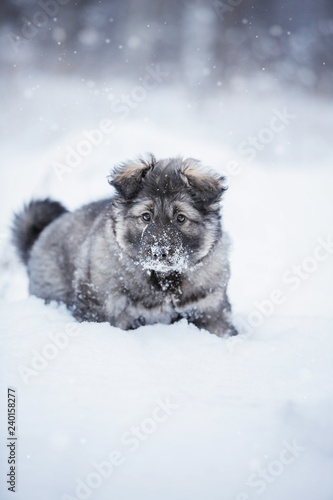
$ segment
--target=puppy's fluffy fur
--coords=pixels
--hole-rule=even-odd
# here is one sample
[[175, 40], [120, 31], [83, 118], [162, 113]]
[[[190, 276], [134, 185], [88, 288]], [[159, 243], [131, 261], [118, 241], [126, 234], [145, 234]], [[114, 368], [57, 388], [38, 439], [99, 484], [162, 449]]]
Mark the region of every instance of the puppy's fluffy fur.
[[224, 178], [215, 172], [203, 167], [197, 160], [176, 158], [157, 161], [152, 155], [145, 159], [127, 162], [115, 168], [108, 181], [116, 190], [114, 197], [86, 205], [71, 214], [59, 203], [51, 200], [33, 201], [14, 219], [13, 238], [21, 258], [28, 268], [31, 293], [48, 301], [55, 300], [66, 304], [78, 320], [104, 321], [126, 330], [160, 322], [169, 324], [183, 318], [217, 335], [233, 335], [237, 333], [231, 322], [227, 288], [229, 269], [227, 254], [227, 238], [221, 227], [220, 201], [224, 190]]

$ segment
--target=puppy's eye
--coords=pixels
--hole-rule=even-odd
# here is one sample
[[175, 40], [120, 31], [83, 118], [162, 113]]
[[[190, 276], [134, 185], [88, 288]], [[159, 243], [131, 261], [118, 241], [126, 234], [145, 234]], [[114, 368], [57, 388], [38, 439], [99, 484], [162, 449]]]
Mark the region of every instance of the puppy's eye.
[[151, 220], [151, 214], [148, 212], [144, 213], [143, 212], [142, 217], [141, 215], [143, 221], [146, 222], [150, 222]]
[[186, 218], [183, 214], [178, 214], [176, 221], [181, 224], [185, 222]]

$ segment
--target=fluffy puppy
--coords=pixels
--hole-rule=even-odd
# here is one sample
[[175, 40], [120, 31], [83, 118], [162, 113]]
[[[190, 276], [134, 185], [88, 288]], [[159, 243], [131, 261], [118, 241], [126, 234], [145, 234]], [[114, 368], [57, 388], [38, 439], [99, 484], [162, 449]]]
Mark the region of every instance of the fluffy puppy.
[[109, 182], [116, 190], [111, 198], [86, 205], [70, 214], [60, 203], [51, 200], [33, 201], [14, 219], [13, 240], [23, 261], [27, 266], [30, 282], [30, 292], [48, 302], [54, 300], [65, 303], [78, 320], [106, 322], [123, 329], [133, 329], [146, 324], [163, 323], [170, 324], [184, 317], [197, 326], [217, 335], [233, 335], [237, 333], [230, 319], [231, 310], [227, 295], [229, 268], [227, 253], [227, 238], [221, 227], [220, 199], [224, 191], [224, 178], [217, 173], [202, 166], [198, 160], [176, 158], [157, 160], [151, 155], [146, 159], [127, 162], [115, 168], [109, 178]]

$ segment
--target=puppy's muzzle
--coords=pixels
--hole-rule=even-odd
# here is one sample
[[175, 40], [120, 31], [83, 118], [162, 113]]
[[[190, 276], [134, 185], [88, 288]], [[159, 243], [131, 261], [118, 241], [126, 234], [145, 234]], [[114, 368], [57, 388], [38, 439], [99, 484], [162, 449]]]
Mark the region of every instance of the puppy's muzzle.
[[148, 268], [154, 270], [164, 272], [168, 270], [179, 270], [186, 267], [187, 258], [183, 247], [181, 235], [177, 228], [170, 226], [165, 227], [155, 224], [151, 224], [144, 233], [142, 242], [141, 255], [141, 262], [144, 268]]
[[151, 246], [152, 258], [153, 260], [158, 261], [167, 261], [169, 254], [170, 254], [169, 247], [164, 246], [166, 247], [153, 246], [152, 248]]

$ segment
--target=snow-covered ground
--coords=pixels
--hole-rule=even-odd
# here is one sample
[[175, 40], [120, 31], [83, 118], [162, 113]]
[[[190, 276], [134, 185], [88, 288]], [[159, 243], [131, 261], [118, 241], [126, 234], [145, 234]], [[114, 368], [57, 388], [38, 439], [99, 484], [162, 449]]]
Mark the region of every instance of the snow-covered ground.
[[[7, 488], [6, 406], [8, 385], [17, 389], [17, 500], [97, 499], [139, 500], [236, 500], [333, 499], [333, 386], [333, 330], [332, 307], [333, 288], [332, 169], [333, 154], [331, 147], [333, 104], [328, 100], [265, 88], [265, 82], [255, 82], [248, 92], [242, 87], [226, 92], [222, 88], [202, 103], [181, 89], [164, 87], [156, 80], [156, 88], [148, 91], [141, 82], [109, 82], [87, 81], [72, 77], [48, 79], [37, 74], [14, 80], [2, 113], [1, 136], [2, 161], [0, 195], [1, 277], [0, 282], [1, 376], [1, 499], [15, 497]], [[159, 157], [178, 155], [195, 157], [229, 176], [229, 187], [223, 205], [224, 223], [232, 238], [230, 296], [241, 335], [231, 339], [218, 338], [183, 322], [170, 326], [156, 325], [125, 332], [105, 324], [76, 323], [64, 306], [46, 305], [36, 297], [28, 297], [26, 274], [9, 243], [9, 229], [12, 213], [33, 197], [52, 196], [72, 209], [112, 192], [105, 178], [114, 164], [148, 151]], [[101, 132], [101, 120], [112, 121], [112, 131]], [[68, 161], [69, 151], [76, 152], [76, 167]], [[81, 145], [89, 138], [100, 144]]]

